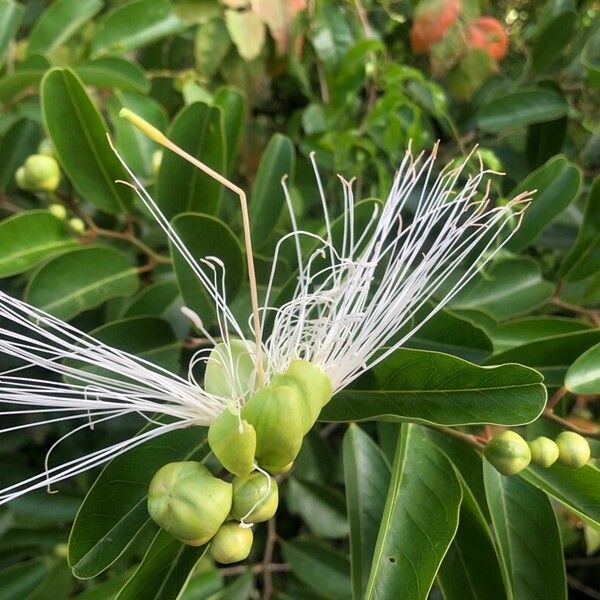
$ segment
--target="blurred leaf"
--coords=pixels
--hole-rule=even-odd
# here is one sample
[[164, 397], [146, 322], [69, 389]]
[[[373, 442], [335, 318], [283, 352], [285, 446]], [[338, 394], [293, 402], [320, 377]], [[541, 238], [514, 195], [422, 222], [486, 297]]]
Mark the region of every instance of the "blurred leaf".
[[212, 596], [210, 600], [246, 600], [252, 596], [252, 592], [254, 580], [252, 570], [249, 568], [245, 573], [237, 578], [220, 592]]
[[131, 61], [115, 57], [104, 57], [79, 65], [75, 70], [85, 84], [100, 88], [115, 88], [120, 89], [126, 92], [134, 92], [147, 93], [150, 89], [150, 85], [144, 72], [139, 65]]
[[165, 316], [166, 314], [179, 297], [180, 293], [177, 282], [168, 280], [170, 281], [158, 281], [147, 286], [141, 290], [131, 301], [122, 313], [121, 317], [148, 316]]
[[579, 168], [562, 156], [558, 156], [551, 159], [544, 165], [532, 173], [511, 192], [510, 197], [516, 197], [520, 192], [537, 190], [530, 205], [526, 211], [520, 228], [507, 244], [507, 248], [514, 251], [519, 251], [531, 244], [548, 225], [577, 198], [580, 192], [583, 177]]
[[576, 241], [560, 266], [559, 274], [566, 281], [579, 281], [591, 275], [600, 271], [600, 175], [592, 183], [587, 200], [583, 221], [580, 227]]
[[12, 125], [4, 135], [0, 141], [0, 191], [3, 192], [16, 188], [15, 173], [29, 155], [35, 153], [38, 144], [41, 139], [41, 129], [37, 123], [22, 118]]
[[63, 320], [67, 320], [84, 311], [95, 307], [110, 298], [132, 294], [136, 291], [139, 283], [136, 270], [122, 253], [110, 247], [100, 246], [88, 246], [69, 250], [50, 260], [34, 273], [25, 292], [26, 301]]
[[484, 461], [484, 478], [488, 502], [501, 560], [505, 562], [511, 576], [514, 597], [519, 600], [542, 599], [550, 598], [558, 600], [567, 599], [564, 561], [562, 553], [562, 546], [556, 519], [549, 500], [545, 494], [518, 477], [503, 477], [488, 462]]
[[0, 68], [4, 64], [9, 45], [17, 32], [25, 11], [24, 7], [20, 4], [11, 0], [0, 0]]
[[371, 568], [371, 563], [377, 539], [377, 534], [383, 513], [390, 480], [390, 466], [381, 451], [369, 436], [355, 424], [350, 424], [343, 438], [343, 459], [347, 509], [350, 528], [351, 569], [353, 593], [353, 598], [363, 598]]
[[535, 35], [531, 49], [531, 67], [534, 72], [538, 73], [543, 71], [549, 67], [560, 55], [562, 50], [571, 40], [574, 36], [579, 19], [577, 13], [573, 10], [563, 10], [555, 14], [553, 18], [544, 22], [543, 27]]
[[525, 257], [499, 261], [489, 268], [486, 272], [480, 273], [452, 300], [450, 308], [475, 309], [489, 313], [493, 318], [500, 320], [526, 313], [543, 304], [550, 299], [554, 291], [554, 285], [542, 278], [540, 268], [533, 260]]
[[355, 36], [347, 15], [338, 3], [322, 3], [317, 6], [316, 14], [311, 20], [311, 26], [309, 34], [310, 40], [318, 57], [324, 65], [328, 72], [335, 73], [346, 53], [355, 43]]
[[[220, 594], [223, 590], [223, 579], [219, 574], [217, 569], [203, 570], [200, 566], [191, 577], [187, 586], [181, 597], [181, 600], [217, 600]], [[208, 562], [208, 559], [202, 562]]]
[[572, 394], [600, 394], [600, 343], [592, 347], [577, 358], [569, 368], [565, 376], [565, 386]]
[[36, 588], [43, 582], [50, 569], [51, 565], [48, 560], [40, 559], [35, 559], [28, 561], [19, 563], [4, 569], [0, 573], [0, 595], [3, 600], [22, 600], [26, 598], [31, 594], [35, 592]]
[[48, 573], [37, 588], [33, 592], [23, 597], [26, 600], [46, 600], [51, 597], [54, 600], [66, 600], [70, 595], [74, 582], [73, 577], [69, 568], [64, 559], [55, 562], [51, 565]]
[[[228, 226], [217, 218], [196, 213], [183, 213], [174, 219], [172, 224], [190, 254], [198, 261], [207, 256], [215, 256], [224, 263], [227, 278], [225, 282], [227, 299], [230, 303], [238, 292], [243, 281], [245, 271], [242, 250], [238, 240]], [[186, 306], [193, 310], [207, 323], [216, 315], [214, 302], [192, 269], [176, 249], [172, 245], [171, 252], [178, 283]], [[213, 276], [208, 265], [201, 265], [211, 282]], [[220, 267], [217, 267], [218, 281], [220, 282]]]
[[28, 91], [35, 92], [44, 75], [45, 70], [35, 68], [31, 69], [27, 68], [21, 70], [17, 70], [0, 78], [0, 102], [6, 104], [16, 100], [20, 94]]
[[508, 362], [517, 362], [534, 368], [543, 374], [547, 386], [555, 387], [562, 386], [567, 369], [578, 357], [595, 344], [600, 343], [600, 330], [584, 330], [545, 338], [527, 343], [495, 354], [486, 360], [484, 364], [489, 365], [501, 364]]
[[440, 565], [457, 531], [459, 512], [462, 496], [461, 487], [450, 462], [427, 438], [418, 426], [404, 423], [397, 448], [384, 514], [381, 522], [365, 599], [406, 597], [412, 600], [426, 600]]
[[566, 115], [568, 106], [564, 96], [552, 90], [539, 87], [532, 87], [528, 88], [521, 88], [491, 100], [480, 108], [477, 114], [477, 123], [482, 130], [488, 133], [496, 133], [506, 130], [526, 126], [531, 124], [554, 120]]
[[240, 91], [234, 88], [226, 87], [221, 87], [216, 90], [213, 101], [214, 105], [221, 108], [223, 117], [223, 130], [227, 155], [227, 164], [226, 171], [231, 172], [237, 157], [240, 143], [244, 130], [244, 124], [248, 109], [246, 96]]
[[225, 23], [230, 36], [240, 55], [246, 61], [251, 61], [258, 57], [264, 45], [266, 38], [266, 27], [263, 21], [253, 12], [249, 10], [239, 11], [229, 9], [225, 11]]
[[547, 469], [532, 464], [525, 470], [520, 473], [521, 477], [550, 495], [557, 500], [591, 526], [600, 531], [600, 470], [590, 464], [584, 466], [578, 469], [570, 469], [557, 464]]
[[292, 477], [289, 482], [286, 497], [288, 508], [292, 513], [300, 515], [311, 531], [320, 537], [329, 538], [342, 538], [348, 536], [348, 520], [346, 514], [346, 508], [343, 495], [338, 491], [320, 484]]
[[206, 551], [207, 545], [197, 547], [187, 545], [177, 540], [161, 529], [156, 535], [153, 541], [138, 568], [117, 595], [115, 600], [137, 600], [143, 598], [159, 598], [163, 600], [178, 600], [185, 587], [194, 568]]
[[110, 576], [110, 578], [100, 583], [93, 585], [81, 592], [76, 596], [77, 600], [114, 600], [117, 594], [130, 576], [130, 572], [126, 571], [125, 573]]
[[231, 42], [224, 22], [222, 18], [217, 17], [199, 25], [196, 30], [194, 42], [194, 53], [196, 70], [203, 80], [210, 80], [218, 70], [222, 61], [227, 54], [231, 46]]
[[2, 252], [0, 256], [0, 277], [5, 277], [24, 272], [32, 268], [40, 262], [49, 258], [54, 254], [77, 245], [76, 240], [71, 236], [65, 223], [45, 210], [19, 212], [0, 222], [0, 238], [2, 242]]
[[565, 116], [555, 120], [533, 124], [528, 127], [526, 145], [526, 153], [530, 164], [535, 168], [540, 167], [554, 156], [562, 151], [567, 132], [568, 118]]
[[458, 358], [440, 353], [405, 349], [399, 349], [356, 381], [351, 388], [340, 391], [322, 411], [320, 419], [326, 421], [366, 420], [371, 419], [393, 421], [410, 420], [447, 425], [490, 423], [513, 425], [531, 422], [539, 415], [545, 405], [546, 395], [540, 374], [531, 369], [513, 364], [506, 364], [492, 369], [478, 366]]
[[56, 0], [49, 5], [41, 16], [36, 22], [29, 36], [27, 50], [28, 55], [49, 53], [69, 39], [74, 33], [102, 9], [104, 3], [100, 0], [79, 0], [75, 3], [71, 0]]
[[279, 219], [285, 203], [285, 198], [281, 183], [283, 176], [293, 177], [294, 166], [295, 162], [293, 145], [288, 138], [280, 134], [274, 134], [263, 153], [253, 186], [249, 210], [252, 237], [259, 247], [267, 240]]
[[115, 8], [107, 15], [98, 28], [92, 43], [92, 55], [97, 56], [116, 51], [122, 52], [144, 46], [161, 38], [179, 32], [185, 28], [186, 24], [178, 18], [168, 0], [137, 0]]
[[[223, 191], [223, 185], [173, 153], [168, 152], [163, 155], [158, 175], [156, 192], [159, 205], [168, 219], [184, 212], [195, 211], [210, 214], [217, 213]], [[225, 173], [226, 150], [223, 130], [221, 109], [197, 102], [182, 109], [175, 118], [167, 135], [177, 145], [219, 173]]]
[[349, 561], [345, 556], [316, 541], [305, 539], [299, 539], [289, 542], [284, 542], [282, 546], [284, 558], [290, 565], [294, 575], [319, 596], [332, 600], [348, 600], [352, 598]]
[[45, 122], [56, 152], [63, 168], [79, 194], [101, 210], [113, 214], [121, 213], [131, 204], [131, 191], [129, 187], [117, 184], [115, 180], [127, 180], [127, 174], [110, 147], [106, 136], [107, 130], [101, 115], [97, 108], [87, 94], [78, 76], [71, 69], [52, 69], [43, 79], [41, 89], [41, 99]]
[[192, 427], [166, 433], [156, 439], [148, 441], [112, 460], [103, 470], [89, 491], [75, 519], [69, 540], [68, 559], [75, 576], [82, 578], [94, 577], [112, 565], [130, 545], [141, 531], [156, 530], [147, 512], [146, 503], [148, 485], [157, 470], [165, 464], [180, 460], [203, 460], [208, 452], [203, 428]]

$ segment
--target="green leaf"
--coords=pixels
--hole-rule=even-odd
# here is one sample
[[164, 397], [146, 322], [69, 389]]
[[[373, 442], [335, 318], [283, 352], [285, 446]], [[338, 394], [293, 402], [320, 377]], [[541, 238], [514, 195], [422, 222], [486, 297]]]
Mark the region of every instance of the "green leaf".
[[150, 89], [150, 84], [144, 72], [139, 65], [131, 61], [116, 57], [104, 57], [82, 64], [75, 69], [77, 73], [85, 84], [99, 88], [120, 89], [126, 92], [134, 92], [147, 93]]
[[244, 129], [244, 125], [246, 114], [248, 109], [246, 96], [240, 91], [234, 88], [226, 87], [219, 87], [215, 93], [213, 100], [214, 105], [221, 108], [223, 116], [223, 128], [224, 138], [226, 142], [227, 156], [227, 161], [226, 172], [231, 172], [238, 153], [240, 142]]
[[[170, 152], [163, 155], [157, 179], [157, 197], [159, 205], [168, 219], [184, 212], [195, 211], [210, 214], [217, 214], [224, 186], [175, 154]], [[219, 173], [225, 173], [226, 150], [223, 130], [221, 109], [197, 102], [182, 109], [175, 118], [167, 135], [171, 141]]]
[[577, 13], [573, 10], [564, 10], [554, 16], [554, 18], [544, 23], [542, 29], [535, 35], [531, 49], [531, 67], [534, 72], [539, 73], [548, 68], [560, 55], [562, 50], [571, 40], [574, 36], [579, 18]]
[[347, 557], [319, 542], [306, 539], [299, 539], [283, 543], [282, 548], [285, 561], [289, 563], [295, 576], [319, 596], [334, 600], [348, 600], [352, 598], [349, 564]]
[[98, 28], [92, 43], [92, 55], [97, 56], [114, 52], [122, 52], [134, 49], [151, 43], [163, 37], [179, 32], [186, 27], [185, 23], [178, 18], [168, 0], [138, 0], [124, 5], [118, 6], [108, 14]]
[[405, 349], [400, 349], [358, 379], [351, 388], [340, 391], [323, 410], [320, 419], [326, 421], [366, 420], [372, 419], [392, 421], [415, 420], [425, 423], [448, 425], [491, 423], [513, 425], [531, 422], [539, 415], [545, 405], [546, 397], [541, 375], [534, 370], [514, 364], [507, 364], [493, 368], [477, 366], [462, 359], [440, 353]]
[[579, 229], [577, 238], [573, 246], [562, 262], [559, 273], [564, 280], [572, 282], [584, 279], [600, 270], [600, 175], [592, 183], [588, 196], [583, 221]]
[[29, 36], [27, 51], [28, 55], [49, 53], [69, 39], [76, 31], [102, 9], [103, 5], [102, 0], [80, 0], [76, 2], [69, 0], [57, 0], [51, 3], [36, 22]]
[[[242, 249], [236, 237], [226, 224], [214, 217], [195, 213], [184, 213], [175, 218], [172, 224], [184, 244], [193, 257], [198, 261], [205, 256], [217, 256], [224, 264], [227, 277], [226, 282], [226, 292], [229, 303], [235, 297], [244, 279], [245, 270]], [[183, 258], [175, 248], [171, 246], [171, 252], [178, 283], [186, 306], [196, 312], [206, 323], [216, 315], [214, 304], [203, 285]], [[204, 264], [203, 270], [210, 274], [210, 269]]]
[[33, 91], [37, 88], [44, 75], [45, 70], [34, 68], [22, 68], [0, 78], [0, 102], [7, 104], [15, 100], [17, 96], [29, 88]]
[[145, 287], [134, 297], [121, 314], [122, 317], [145, 316], [165, 316], [176, 302], [180, 295], [179, 287], [175, 281], [167, 280], [169, 281], [158, 281]]
[[522, 192], [536, 190], [531, 204], [526, 211], [520, 228], [508, 242], [507, 247], [515, 252], [523, 249], [530, 245], [549, 224], [577, 198], [580, 192], [583, 179], [581, 170], [575, 165], [562, 156], [556, 156], [532, 173], [511, 192], [510, 197], [515, 197]]
[[208, 81], [215, 75], [228, 52], [231, 46], [231, 42], [223, 18], [217, 17], [200, 24], [197, 28], [194, 40], [194, 52], [196, 71], [203, 81]]
[[46, 600], [51, 597], [55, 600], [66, 600], [70, 595], [74, 582], [72, 575], [69, 568], [63, 560], [59, 560], [53, 563], [50, 563], [48, 572], [46, 576], [34, 590], [26, 596], [23, 596], [24, 600]]
[[492, 266], [487, 272], [478, 274], [469, 285], [453, 299], [450, 308], [471, 309], [481, 310], [488, 313], [498, 321], [529, 312], [548, 301], [554, 292], [554, 285], [543, 279], [538, 265], [529, 258], [516, 258], [499, 261]]
[[505, 130], [526, 126], [535, 123], [539, 123], [556, 119], [567, 114], [568, 105], [563, 95], [554, 90], [538, 87], [530, 87], [516, 90], [495, 98], [481, 107], [477, 114], [477, 123], [482, 130], [489, 133], [498, 133]]
[[355, 424], [351, 424], [344, 435], [343, 444], [343, 460], [347, 510], [350, 528], [351, 569], [353, 593], [353, 598], [363, 598], [365, 591], [377, 538], [377, 533], [383, 513], [390, 480], [390, 466], [382, 452], [368, 435]]
[[252, 570], [248, 569], [245, 573], [236, 579], [215, 596], [210, 598], [210, 600], [246, 600], [252, 596], [252, 592], [254, 580]]
[[520, 477], [539, 488], [557, 500], [587, 523], [600, 531], [600, 470], [594, 466], [588, 464], [579, 469], [570, 469], [557, 464], [547, 469], [532, 464], [525, 470], [520, 473]]
[[280, 134], [275, 134], [271, 139], [262, 156], [252, 191], [251, 200], [249, 209], [252, 238], [257, 241], [258, 248], [267, 240], [279, 219], [285, 203], [285, 198], [281, 183], [282, 177], [286, 176], [293, 177], [294, 164], [295, 162], [293, 145], [288, 138]]
[[600, 394], [600, 343], [592, 347], [577, 358], [573, 364], [569, 367], [565, 376], [565, 386], [572, 394]]
[[4, 135], [0, 141], [0, 191], [3, 192], [16, 188], [16, 183], [14, 177], [16, 171], [30, 154], [35, 153], [38, 144], [41, 139], [41, 130], [38, 124], [30, 120], [22, 119], [12, 125]]
[[35, 591], [38, 586], [43, 582], [49, 571], [50, 565], [47, 560], [39, 559], [34, 559], [11, 566], [0, 571], [0, 596], [5, 600], [22, 600]]
[[23, 6], [12, 0], [0, 0], [0, 68], [4, 63], [6, 58], [6, 54], [10, 43], [17, 33], [25, 11]]
[[556, 519], [547, 495], [518, 477], [503, 477], [488, 463], [484, 460], [484, 478], [489, 509], [501, 559], [506, 565], [510, 574], [515, 598], [519, 600], [545, 600], [549, 598], [559, 600], [567, 598], [566, 592], [565, 569], [560, 536]]
[[534, 368], [544, 375], [546, 385], [552, 387], [562, 386], [567, 369], [583, 353], [594, 345], [600, 343], [600, 330], [583, 330], [546, 338], [521, 345], [493, 355], [485, 361], [485, 364], [492, 365], [510, 362], [517, 362]]
[[185, 587], [196, 565], [205, 553], [208, 546], [195, 547], [184, 544], [162, 530], [157, 533], [141, 563], [138, 568], [117, 595], [115, 600], [134, 600], [143, 599], [177, 600]]
[[70, 250], [52, 259], [45, 264], [33, 275], [25, 292], [26, 301], [63, 320], [67, 320], [84, 311], [95, 307], [110, 298], [129, 295], [136, 291], [139, 283], [136, 270], [122, 253], [110, 247], [98, 246], [88, 246]]
[[113, 215], [122, 212], [131, 204], [131, 188], [119, 184], [114, 181], [127, 179], [127, 174], [110, 147], [106, 135], [107, 131], [102, 116], [86, 92], [78, 76], [71, 69], [54, 69], [47, 73], [42, 82], [41, 95], [42, 107], [47, 128], [62, 166], [79, 194], [98, 208]]
[[154, 474], [162, 465], [179, 460], [203, 460], [209, 451], [205, 438], [205, 430], [195, 427], [166, 433], [158, 438], [144, 443], [111, 461], [103, 470], [91, 488], [81, 506], [74, 523], [69, 540], [68, 559], [74, 575], [80, 578], [94, 577], [112, 565], [131, 544], [140, 532], [156, 528], [151, 521], [146, 508], [147, 488]]
[[2, 252], [0, 256], [0, 277], [5, 277], [24, 272], [30, 269], [42, 261], [47, 259], [56, 253], [77, 245], [76, 240], [70, 235], [65, 222], [44, 210], [37, 210], [18, 213], [0, 222], [0, 238], [2, 242]]
[[384, 514], [381, 522], [365, 599], [406, 597], [412, 600], [426, 600], [440, 565], [457, 531], [462, 492], [460, 484], [450, 462], [429, 440], [418, 426], [411, 424], [404, 424], [396, 451]]
[[266, 37], [266, 25], [255, 12], [250, 10], [238, 11], [228, 9], [225, 13], [225, 23], [230, 36], [237, 49], [240, 56], [246, 61], [250, 62], [258, 57], [265, 43]]

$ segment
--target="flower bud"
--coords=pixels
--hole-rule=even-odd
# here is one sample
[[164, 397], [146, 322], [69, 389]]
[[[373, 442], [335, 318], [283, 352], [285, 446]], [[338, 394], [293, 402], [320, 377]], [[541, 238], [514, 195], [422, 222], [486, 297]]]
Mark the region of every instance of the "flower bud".
[[484, 449], [484, 456], [497, 471], [504, 475], [512, 475], [517, 473], [527, 467], [531, 459], [531, 453], [528, 444], [521, 436], [514, 432], [507, 430], [497, 435], [491, 440], [487, 444]]
[[214, 560], [223, 564], [227, 564], [241, 561], [247, 558], [250, 552], [253, 541], [253, 534], [251, 528], [241, 526], [236, 522], [228, 522], [221, 526], [212, 540], [210, 547], [210, 551]]
[[577, 469], [585, 465], [589, 460], [591, 453], [590, 447], [586, 439], [582, 436], [574, 432], [568, 431], [564, 431], [556, 437], [555, 441], [559, 451], [558, 462], [567, 468]]
[[227, 470], [235, 475], [242, 477], [248, 475], [255, 469], [256, 433], [254, 427], [226, 409], [210, 426], [208, 432], [208, 441], [211, 449], [216, 457]]
[[204, 388], [206, 392], [225, 398], [234, 399], [245, 395], [254, 389], [254, 376], [255, 370], [254, 361], [246, 343], [238, 339], [231, 339], [228, 345], [221, 343], [217, 344], [212, 350], [207, 361], [204, 379]]
[[237, 477], [233, 479], [233, 500], [231, 514], [236, 520], [251, 523], [257, 523], [266, 521], [274, 516], [277, 510], [279, 497], [277, 483], [274, 478], [266, 476], [262, 473], [256, 471], [245, 477]]
[[26, 167], [22, 166], [17, 169], [15, 176], [15, 180], [19, 188], [26, 191], [31, 191], [27, 180], [25, 168]]
[[255, 428], [257, 438], [256, 457], [258, 464], [271, 473], [276, 473], [287, 467], [296, 457], [301, 447], [303, 438], [303, 413], [302, 400], [298, 392], [292, 387], [284, 385], [275, 385], [271, 384], [256, 393], [247, 401], [242, 410], [242, 416]]
[[76, 217], [74, 218], [69, 219], [68, 224], [71, 229], [77, 234], [81, 234], [85, 233], [85, 228], [86, 230], [85, 224], [82, 219]]
[[53, 203], [48, 206], [48, 212], [57, 218], [61, 220], [65, 220], [67, 216], [67, 212], [65, 207], [61, 204]]
[[214, 536], [229, 514], [232, 503], [232, 485], [213, 476], [205, 466], [198, 462], [184, 461], [167, 464], [157, 471], [150, 484], [148, 495], [148, 510], [153, 520], [163, 529], [184, 543], [195, 546], [205, 544]]
[[60, 181], [60, 170], [57, 161], [52, 157], [41, 154], [35, 154], [28, 157], [24, 163], [26, 183], [31, 191], [36, 191], [50, 192], [56, 190]]
[[547, 468], [554, 464], [558, 458], [559, 454], [559, 449], [555, 442], [548, 438], [543, 436], [541, 436], [528, 443], [531, 453], [532, 461], [537, 464], [545, 468]]
[[50, 157], [54, 157], [54, 147], [52, 141], [48, 139], [43, 139], [38, 146], [37, 153], [41, 155], [49, 156]]

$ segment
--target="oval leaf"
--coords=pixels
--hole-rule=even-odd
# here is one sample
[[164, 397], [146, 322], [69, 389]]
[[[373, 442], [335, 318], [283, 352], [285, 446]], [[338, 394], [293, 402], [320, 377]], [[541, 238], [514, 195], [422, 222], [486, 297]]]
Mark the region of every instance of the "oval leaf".
[[4, 64], [7, 50], [11, 41], [17, 33], [25, 11], [24, 7], [18, 3], [11, 0], [0, 0], [0, 68]]
[[84, 64], [77, 67], [76, 71], [85, 84], [100, 88], [117, 88], [125, 91], [147, 93], [150, 89], [150, 85], [143, 70], [134, 62], [115, 57], [104, 57]]
[[600, 394], [600, 342], [582, 354], [568, 369], [565, 378], [565, 386], [571, 393], [578, 394]]

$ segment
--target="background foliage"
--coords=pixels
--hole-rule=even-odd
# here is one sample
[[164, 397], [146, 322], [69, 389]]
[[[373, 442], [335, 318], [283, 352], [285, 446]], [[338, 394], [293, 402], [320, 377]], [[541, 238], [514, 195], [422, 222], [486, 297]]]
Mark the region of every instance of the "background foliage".
[[[515, 478], [500, 477], [464, 439], [465, 432], [488, 436], [495, 426], [519, 426], [527, 439], [568, 428], [586, 433], [598, 458], [600, 375], [600, 139], [598, 112], [600, 77], [600, 26], [591, 1], [463, 0], [394, 1], [98, 0], [0, 1], [0, 287], [110, 343], [179, 372], [198, 343], [178, 309], [185, 303], [211, 322], [211, 308], [195, 280], [127, 188], [114, 183], [126, 177], [104, 135], [108, 130], [128, 164], [144, 181], [195, 256], [218, 254], [228, 266], [228, 296], [240, 316], [249, 306], [237, 199], [173, 155], [157, 155], [157, 146], [116, 116], [121, 106], [133, 109], [193, 154], [249, 190], [259, 283], [265, 285], [275, 240], [288, 226], [279, 179], [287, 174], [303, 228], [320, 229], [317, 191], [308, 158], [315, 151], [334, 213], [344, 206], [335, 173], [352, 178], [366, 216], [375, 198], [383, 199], [408, 143], [416, 153], [439, 140], [442, 162], [466, 154], [477, 141], [486, 166], [507, 174], [493, 183], [499, 203], [525, 189], [538, 191], [521, 228], [501, 257], [400, 351], [328, 405], [290, 475], [282, 479], [283, 502], [276, 520], [258, 527], [249, 564], [218, 569], [196, 548], [184, 547], [150, 523], [143, 500], [148, 481], [161, 464], [184, 457], [205, 458], [208, 449], [197, 429], [172, 433], [111, 463], [100, 475], [91, 472], [61, 486], [59, 494], [34, 493], [3, 507], [0, 517], [0, 596], [4, 599], [244, 598], [275, 595], [281, 598], [517, 598], [600, 598], [600, 476], [595, 459], [581, 470], [530, 467]], [[0, 478], [7, 481], [39, 468], [47, 448], [65, 431], [41, 428], [30, 436], [14, 434], [0, 436]], [[47, 139], [63, 170], [61, 183], [54, 192], [27, 192], [16, 185], [16, 170]], [[57, 458], [76, 456], [140, 426], [127, 421], [64, 441], [56, 450]], [[294, 256], [283, 256], [277, 285], [284, 299]], [[491, 17], [509, 31], [509, 41], [486, 32]]]

